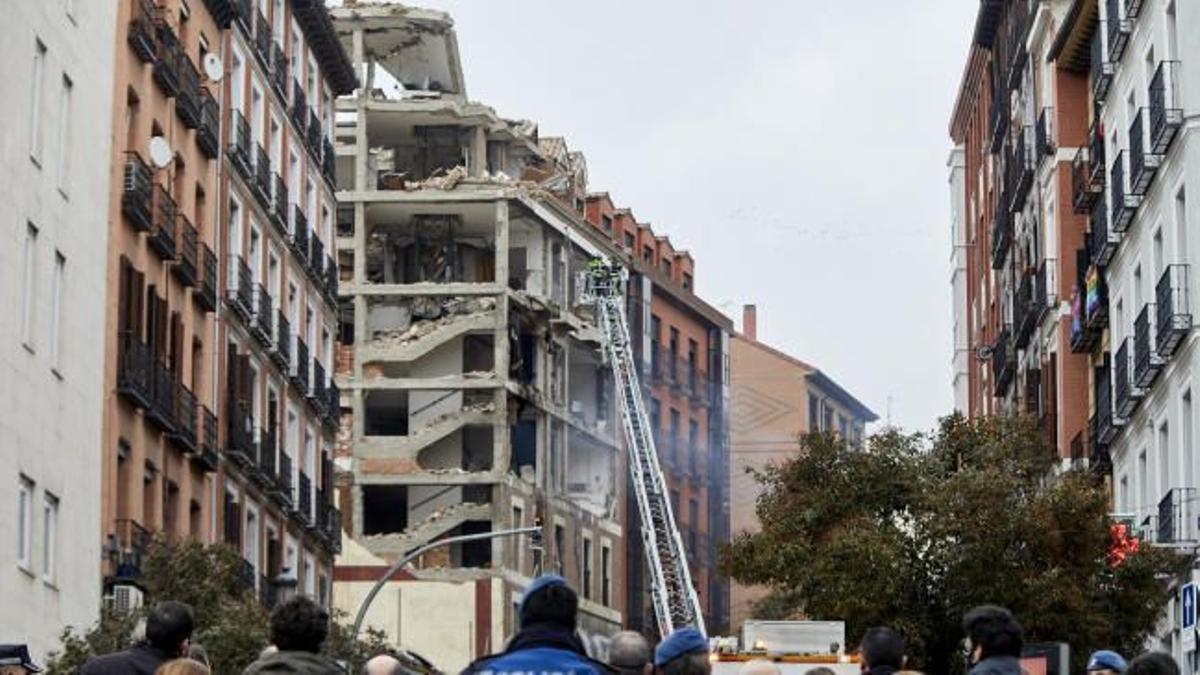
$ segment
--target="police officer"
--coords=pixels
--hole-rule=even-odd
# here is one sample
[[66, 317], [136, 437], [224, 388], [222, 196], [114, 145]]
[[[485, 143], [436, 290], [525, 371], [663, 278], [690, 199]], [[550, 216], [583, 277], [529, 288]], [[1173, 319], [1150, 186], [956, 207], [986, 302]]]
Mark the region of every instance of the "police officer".
[[658, 645], [655, 651], [655, 667], [657, 675], [710, 675], [711, 671], [708, 642], [704, 635], [694, 628], [686, 627], [674, 631]]

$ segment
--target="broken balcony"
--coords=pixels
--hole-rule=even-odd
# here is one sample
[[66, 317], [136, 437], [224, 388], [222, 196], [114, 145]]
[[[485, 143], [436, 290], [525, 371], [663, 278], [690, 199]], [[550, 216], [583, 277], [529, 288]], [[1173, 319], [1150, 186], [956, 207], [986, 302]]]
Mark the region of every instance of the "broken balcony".
[[608, 365], [604, 363], [599, 352], [594, 346], [572, 341], [569, 353], [568, 391], [570, 418], [575, 425], [602, 439], [613, 442], [618, 424], [614, 385]]
[[[438, 538], [473, 532], [489, 531], [492, 512], [492, 487], [488, 485], [447, 485], [435, 484], [370, 484], [362, 486], [362, 507], [361, 542], [378, 555], [402, 555], [415, 547]], [[481, 545], [472, 546], [454, 545], [444, 551], [416, 561], [415, 567], [483, 567], [491, 564], [491, 542], [484, 541]]]
[[495, 282], [495, 234], [494, 213], [490, 204], [473, 204], [461, 207], [454, 213], [421, 213], [411, 205], [379, 203], [367, 207], [368, 226], [365, 267], [366, 281], [373, 284], [423, 284], [490, 283]]
[[465, 470], [486, 471], [492, 469], [492, 424], [495, 405], [490, 391], [438, 390], [367, 390], [363, 397], [363, 429], [362, 454], [369, 455], [378, 452], [393, 456], [409, 456], [416, 459], [414, 469], [447, 469], [455, 467]]
[[595, 515], [610, 518], [615, 517], [618, 492], [618, 454], [615, 446], [571, 429], [568, 435], [566, 458], [566, 494], [569, 499]]
[[[383, 297], [373, 296], [367, 299], [366, 338], [361, 347], [361, 358], [365, 361], [380, 359], [405, 362], [423, 357], [435, 349], [454, 341], [461, 341], [467, 336], [487, 337], [489, 344], [497, 321], [495, 298], [454, 296]], [[491, 370], [491, 356], [478, 354], [478, 349], [489, 349], [490, 345], [479, 344], [463, 354], [464, 364], [468, 359], [475, 365], [486, 365], [485, 370]]]

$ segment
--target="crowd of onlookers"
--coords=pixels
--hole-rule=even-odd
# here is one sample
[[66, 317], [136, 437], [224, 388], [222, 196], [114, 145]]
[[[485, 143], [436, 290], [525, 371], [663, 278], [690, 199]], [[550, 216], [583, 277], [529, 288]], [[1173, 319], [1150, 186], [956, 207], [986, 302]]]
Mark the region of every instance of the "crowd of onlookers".
[[[676, 630], [654, 647], [638, 632], [622, 632], [612, 637], [605, 662], [591, 658], [577, 632], [578, 596], [557, 574], [536, 578], [518, 604], [519, 629], [501, 653], [485, 656], [470, 664], [460, 675], [711, 675], [713, 658], [707, 638], [691, 626]], [[151, 609], [135, 645], [124, 651], [93, 657], [84, 664], [79, 675], [211, 675], [212, 668], [204, 648], [191, 640], [195, 622], [190, 606], [166, 600]], [[279, 604], [271, 614], [269, 646], [243, 671], [243, 675], [297, 674], [312, 675], [346, 675], [346, 667], [321, 653], [330, 629], [330, 613], [309, 598], [297, 596]], [[1021, 658], [1025, 644], [1022, 627], [1009, 609], [983, 605], [963, 616], [963, 655], [969, 663], [969, 675], [1023, 675]], [[858, 657], [863, 675], [904, 675], [908, 669], [905, 638], [888, 627], [868, 629], [859, 642]], [[1127, 663], [1117, 652], [1102, 650], [1091, 655], [1085, 668], [1090, 675], [1180, 675], [1179, 666], [1168, 653], [1148, 652]], [[364, 665], [363, 675], [412, 675], [433, 669], [414, 669], [411, 655], [398, 653], [376, 655]], [[41, 672], [24, 645], [0, 645], [0, 675], [18, 675]], [[768, 659], [756, 659], [740, 664], [740, 675], [781, 675], [780, 665]], [[810, 668], [805, 675], [836, 675], [830, 667]]]

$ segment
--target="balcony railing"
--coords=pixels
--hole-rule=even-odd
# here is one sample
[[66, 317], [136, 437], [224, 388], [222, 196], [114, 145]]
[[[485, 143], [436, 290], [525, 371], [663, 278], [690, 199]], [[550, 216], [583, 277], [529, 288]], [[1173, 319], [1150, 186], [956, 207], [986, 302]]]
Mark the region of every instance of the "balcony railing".
[[309, 368], [308, 347], [298, 334], [292, 336], [293, 343], [292, 346], [293, 358], [289, 375], [292, 382], [300, 392], [302, 394], [306, 394], [308, 389]]
[[269, 488], [269, 495], [284, 508], [290, 508], [293, 502], [292, 497], [292, 458], [281, 449], [278, 458], [278, 470], [274, 485]]
[[315, 111], [308, 109], [309, 119], [307, 127], [307, 146], [313, 159], [319, 162], [321, 155], [323, 138], [321, 121]]
[[270, 346], [273, 335], [273, 321], [275, 317], [272, 298], [262, 283], [254, 284], [253, 295], [253, 302], [254, 308], [253, 319], [251, 323], [251, 333], [265, 346]]
[[150, 230], [154, 223], [153, 202], [153, 173], [136, 151], [126, 151], [123, 175], [122, 212], [136, 231], [142, 232]]
[[1193, 319], [1190, 309], [1189, 286], [1189, 264], [1169, 264], [1156, 284], [1156, 350], [1158, 355], [1164, 359], [1171, 358], [1191, 329]]
[[1114, 416], [1122, 420], [1128, 420], [1136, 408], [1143, 394], [1133, 381], [1131, 369], [1133, 365], [1132, 340], [1127, 337], [1122, 342], [1114, 356], [1113, 372], [1114, 376]]
[[199, 261], [201, 274], [199, 291], [194, 296], [198, 303], [207, 311], [215, 311], [217, 303], [217, 271], [218, 265], [216, 256], [206, 243], [199, 243]]
[[231, 395], [227, 406], [226, 443], [226, 456], [232, 461], [244, 469], [253, 466], [256, 462], [254, 431], [254, 420], [248, 405], [234, 400]]
[[1166, 155], [1183, 124], [1184, 116], [1179, 91], [1179, 61], [1164, 61], [1159, 64], [1148, 88], [1149, 102], [1150, 147], [1152, 152], [1159, 155]]
[[282, 177], [277, 173], [272, 176], [271, 207], [271, 213], [272, 221], [275, 225], [281, 234], [287, 235], [288, 227], [288, 189], [286, 184]]
[[324, 275], [324, 286], [327, 297], [335, 309], [338, 301], [339, 272], [337, 263], [333, 257], [327, 256], [326, 261]]
[[287, 101], [288, 65], [287, 59], [282, 48], [278, 42], [273, 42], [271, 52], [272, 53], [270, 70], [271, 74], [270, 81], [272, 86], [281, 100]]
[[1002, 397], [1006, 396], [1015, 377], [1015, 363], [1010, 328], [1005, 325], [993, 345], [992, 354], [992, 370], [996, 397]]
[[237, 23], [242, 29], [248, 38], [252, 35], [253, 19], [254, 13], [253, 4], [253, 0], [231, 0], [234, 12], [234, 17]]
[[1012, 242], [1013, 228], [1011, 216], [1002, 200], [997, 200], [997, 207], [993, 224], [992, 237], [992, 268], [997, 270], [1003, 268]]
[[298, 520], [302, 523], [307, 525], [312, 523], [312, 485], [309, 476], [302, 470], [298, 472], [298, 494], [296, 510], [295, 512]]
[[1155, 543], [1160, 545], [1181, 544], [1192, 544], [1197, 541], [1196, 512], [1196, 488], [1172, 488], [1159, 503], [1157, 511], [1157, 534]]
[[322, 172], [327, 182], [331, 185], [336, 186], [336, 156], [334, 146], [329, 139], [325, 139], [323, 143], [322, 162]]
[[216, 417], [207, 406], [199, 405], [198, 410], [198, 451], [196, 457], [202, 468], [207, 472], [215, 472], [218, 467], [218, 429]]
[[1057, 310], [1059, 302], [1058, 291], [1058, 268], [1056, 259], [1048, 258], [1042, 260], [1036, 273], [1035, 280], [1035, 304], [1040, 308], [1036, 320], [1040, 321], [1048, 310]]
[[1153, 329], [1157, 325], [1153, 318], [1155, 305], [1147, 303], [1141, 310], [1134, 322], [1134, 356], [1135, 360], [1134, 379], [1136, 386], [1143, 389], [1150, 389], [1166, 361], [1157, 352], [1154, 343]]
[[327, 399], [326, 406], [326, 413], [323, 420], [330, 431], [336, 431], [340, 424], [341, 410], [340, 390], [331, 377], [326, 392]]
[[215, 159], [219, 152], [218, 132], [220, 123], [220, 109], [218, 103], [206, 87], [201, 87], [199, 94], [200, 122], [197, 129], [196, 142], [201, 151], [210, 159]]
[[1057, 146], [1054, 127], [1054, 108], [1050, 107], [1044, 107], [1040, 111], [1036, 127], [1036, 154], [1040, 157], [1049, 157], [1055, 154]]
[[291, 341], [290, 326], [282, 310], [277, 310], [275, 323], [273, 347], [271, 354], [272, 358], [280, 365], [286, 369], [290, 363]]
[[176, 422], [175, 431], [171, 437], [187, 451], [192, 452], [197, 451], [197, 404], [194, 394], [180, 381], [176, 386], [175, 407], [174, 418]]
[[1121, 60], [1128, 45], [1133, 28], [1133, 21], [1120, 15], [1121, 0], [1106, 0], [1106, 17], [1109, 61], [1115, 64]]
[[1096, 103], [1103, 103], [1109, 92], [1115, 72], [1115, 66], [1109, 60], [1104, 50], [1103, 43], [1103, 30], [1096, 30], [1093, 35], [1090, 50], [1090, 71], [1092, 83], [1093, 97]]
[[326, 258], [324, 250], [324, 244], [314, 233], [310, 241], [310, 248], [309, 263], [307, 267], [310, 277], [316, 285], [321, 285], [324, 281], [324, 266]]
[[262, 144], [255, 144], [254, 149], [254, 170], [255, 178], [254, 183], [255, 193], [264, 209], [269, 211], [272, 203], [272, 172], [268, 154]]
[[341, 552], [342, 544], [342, 524], [341, 511], [336, 507], [331, 504], [328, 506], [327, 527], [326, 537], [329, 545], [328, 551], [336, 555]]
[[148, 530], [136, 521], [129, 519], [117, 519], [115, 523], [115, 532], [108, 552], [113, 571], [113, 581], [133, 581], [141, 577], [143, 561], [148, 551], [152, 538]]
[[292, 235], [291, 244], [294, 252], [300, 259], [303, 265], [307, 266], [309, 253], [309, 230], [306, 216], [300, 206], [296, 203], [293, 207]]
[[117, 392], [128, 399], [138, 408], [149, 408], [152, 403], [153, 390], [151, 382], [151, 359], [148, 347], [133, 330], [123, 330], [118, 333], [118, 350]]
[[1094, 399], [1093, 432], [1092, 437], [1097, 445], [1106, 446], [1115, 438], [1118, 429], [1114, 423], [1112, 398], [1113, 394], [1109, 367], [1106, 365], [1095, 370]]
[[175, 410], [176, 385], [173, 374], [161, 360], [151, 358], [151, 379], [153, 391], [153, 397], [152, 405], [145, 410], [147, 418], [162, 430], [169, 434], [175, 430]]
[[139, 59], [144, 63], [152, 63], [156, 58], [156, 48], [157, 44], [155, 25], [156, 9], [152, 0], [132, 0], [132, 14], [128, 31], [128, 42]]
[[292, 121], [302, 135], [303, 138], [308, 120], [308, 107], [304, 91], [301, 87], [299, 81], [293, 78], [292, 83], [292, 104], [290, 112]]
[[252, 475], [252, 479], [262, 487], [266, 489], [276, 482], [277, 478], [276, 458], [277, 448], [277, 433], [275, 429], [269, 426], [259, 429], [259, 436], [256, 469]]
[[1130, 164], [1130, 190], [1133, 195], [1144, 196], [1148, 190], [1162, 162], [1162, 155], [1147, 152], [1147, 133], [1145, 121], [1148, 115], [1148, 109], [1142, 108], [1137, 111], [1129, 128]]
[[249, 124], [241, 111], [234, 108], [231, 112], [230, 141], [228, 155], [235, 168], [247, 183], [251, 183], [254, 179], [251, 152], [252, 144]]
[[1121, 240], [1121, 235], [1110, 230], [1108, 226], [1106, 203], [1102, 200], [1096, 203], [1092, 210], [1091, 229], [1088, 236], [1089, 242], [1089, 251], [1092, 260], [1100, 267], [1107, 267], [1116, 251], [1117, 247]]
[[176, 101], [176, 113], [186, 128], [193, 129], [197, 128], [201, 121], [200, 92], [202, 88], [199, 72], [188, 56], [182, 53], [179, 62], [179, 94]]
[[153, 78], [167, 98], [177, 97], [180, 89], [179, 68], [180, 61], [186, 58], [175, 32], [161, 15], [156, 22], [156, 58], [153, 68]]
[[312, 380], [308, 395], [309, 401], [319, 415], [324, 415], [328, 401], [326, 386], [326, 375], [324, 367], [315, 357], [312, 361]]
[[186, 288], [196, 285], [198, 269], [198, 233], [196, 229], [182, 212], [177, 212], [178, 254], [177, 264], [172, 267], [172, 272]]
[[1112, 202], [1111, 229], [1119, 234], [1127, 231], [1141, 202], [1141, 196], [1127, 192], [1125, 151], [1121, 151], [1117, 155], [1111, 168], [1109, 189]]
[[253, 316], [254, 310], [253, 304], [252, 277], [251, 272], [244, 259], [240, 255], [230, 254], [227, 259], [227, 279], [226, 300], [233, 310], [248, 324]]
[[1036, 150], [1037, 144], [1034, 135], [1034, 129], [1028, 125], [1018, 129], [1017, 140], [1008, 159], [1008, 174], [1006, 178], [1006, 193], [1009, 197], [1009, 210], [1014, 213], [1019, 212], [1024, 206], [1032, 184], [1037, 162]]
[[176, 252], [177, 205], [167, 190], [161, 185], [155, 185], [153, 189], [153, 221], [147, 242], [151, 249], [158, 253], [165, 260], [174, 260]]
[[1073, 211], [1077, 214], [1084, 214], [1089, 212], [1097, 201], [1103, 196], [1103, 186], [1098, 188], [1093, 185], [1090, 176], [1091, 172], [1088, 157], [1088, 149], [1081, 147], [1076, 152], [1072, 162], [1071, 172], [1072, 188], [1072, 199]]
[[254, 41], [255, 53], [260, 60], [264, 70], [269, 70], [272, 56], [272, 45], [273, 43], [270, 24], [262, 13], [263, 12], [259, 11], [255, 13], [254, 32]]
[[1015, 331], [1015, 343], [1017, 349], [1023, 349], [1028, 345], [1041, 314], [1043, 298], [1037, 295], [1036, 274], [1023, 274], [1013, 301], [1013, 320]]
[[1136, 21], [1140, 14], [1143, 3], [1143, 0], [1124, 0], [1125, 8], [1125, 15], [1128, 19]]

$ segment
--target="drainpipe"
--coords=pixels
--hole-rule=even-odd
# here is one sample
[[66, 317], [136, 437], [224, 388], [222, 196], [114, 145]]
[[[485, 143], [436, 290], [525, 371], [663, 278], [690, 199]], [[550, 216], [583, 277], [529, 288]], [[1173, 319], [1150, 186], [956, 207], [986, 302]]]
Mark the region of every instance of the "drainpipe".
[[[217, 298], [213, 315], [210, 381], [212, 385], [210, 389], [211, 410], [215, 416], [219, 414], [219, 382], [220, 326], [222, 319], [221, 289], [222, 285], [221, 263], [223, 259], [222, 250], [222, 207], [228, 195], [222, 189], [223, 170], [225, 153], [224, 136], [224, 120], [225, 106], [224, 86], [229, 76], [224, 73], [216, 91], [219, 112], [217, 135], [218, 139], [217, 164], [215, 182], [215, 216], [212, 221], [214, 236], [214, 255], [216, 259], [217, 275]], [[211, 477], [210, 494], [210, 541], [217, 541], [217, 514], [218, 494], [216, 474]], [[219, 52], [223, 69], [228, 62], [228, 41], [232, 39], [232, 24], [224, 33], [219, 41]]]

